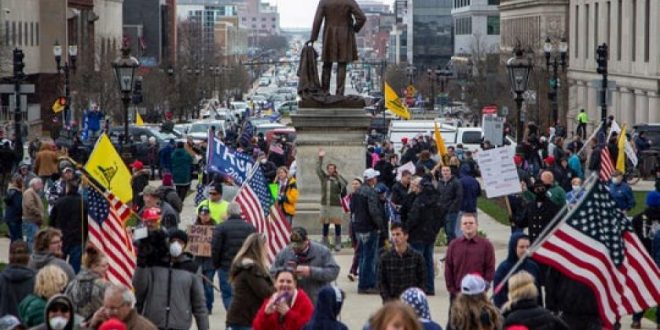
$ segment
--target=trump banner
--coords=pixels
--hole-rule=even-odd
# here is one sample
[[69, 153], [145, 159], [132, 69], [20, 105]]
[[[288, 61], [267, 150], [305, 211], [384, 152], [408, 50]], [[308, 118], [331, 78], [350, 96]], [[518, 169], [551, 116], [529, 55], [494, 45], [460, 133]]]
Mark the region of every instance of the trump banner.
[[210, 138], [211, 143], [208, 146], [208, 161], [206, 169], [207, 172], [214, 172], [229, 176], [233, 179], [236, 184], [240, 186], [247, 178], [251, 168], [252, 168], [254, 163], [251, 156], [247, 154], [239, 152], [225, 145], [216, 138]]

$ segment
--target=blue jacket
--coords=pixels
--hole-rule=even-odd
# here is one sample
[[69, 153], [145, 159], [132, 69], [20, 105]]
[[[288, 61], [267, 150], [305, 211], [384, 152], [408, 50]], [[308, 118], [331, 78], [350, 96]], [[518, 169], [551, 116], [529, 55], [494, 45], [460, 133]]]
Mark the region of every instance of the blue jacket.
[[584, 173], [583, 171], [581, 162], [577, 154], [572, 154], [568, 159], [568, 166], [573, 172], [576, 176], [583, 180], [584, 180]]
[[635, 200], [632, 191], [631, 187], [626, 183], [623, 182], [618, 184], [610, 183], [609, 186], [609, 190], [610, 194], [614, 200], [618, 209], [625, 210], [629, 210], [635, 207]]
[[476, 213], [477, 211], [477, 199], [481, 194], [481, 188], [479, 183], [474, 177], [470, 175], [471, 171], [470, 167], [466, 164], [462, 164], [460, 168], [460, 181], [463, 187], [463, 195], [462, 204], [459, 211], [463, 212]]
[[22, 191], [10, 183], [6, 195], [4, 199], [5, 209], [4, 220], [9, 223], [19, 223], [22, 218]]
[[[516, 249], [518, 242], [521, 238], [530, 238], [522, 232], [514, 232], [510, 239], [507, 259], [500, 263], [497, 268], [494, 275], [494, 288], [498, 286], [502, 281], [506, 275], [518, 261], [518, 257], [516, 253]], [[516, 271], [516, 273], [523, 270], [531, 274], [536, 280], [536, 285], [540, 292], [540, 285], [542, 282], [541, 274], [539, 266], [530, 258], [527, 258], [519, 267]], [[505, 284], [502, 288], [493, 298], [495, 305], [500, 309], [508, 299], [508, 284]]]
[[171, 161], [171, 168], [173, 179], [174, 185], [189, 185], [191, 181], [191, 169], [193, 160], [189, 153], [183, 148], [176, 148], [172, 154]]
[[174, 150], [174, 146], [170, 144], [168, 144], [159, 151], [159, 156], [161, 169], [166, 169], [171, 170], [172, 164], [172, 154]]

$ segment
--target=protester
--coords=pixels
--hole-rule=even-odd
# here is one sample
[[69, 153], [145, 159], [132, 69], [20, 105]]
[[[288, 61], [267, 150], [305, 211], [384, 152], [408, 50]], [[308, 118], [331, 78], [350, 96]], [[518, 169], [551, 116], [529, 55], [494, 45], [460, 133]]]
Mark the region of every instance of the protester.
[[31, 169], [31, 162], [28, 160], [23, 160], [19, 165], [18, 170], [16, 174], [20, 176], [22, 179], [22, 186], [25, 190], [29, 185], [29, 183], [32, 179], [37, 177], [37, 176]]
[[534, 199], [525, 205], [524, 216], [519, 218], [513, 219], [517, 222], [515, 224], [517, 228], [528, 228], [528, 233], [532, 243], [538, 238], [545, 228], [549, 225], [551, 221], [559, 211], [561, 207], [556, 203], [549, 199], [547, 187], [542, 181], [537, 181], [533, 184], [532, 189]]
[[352, 212], [352, 198], [355, 193], [359, 190], [362, 183], [362, 179], [358, 178], [354, 178], [351, 182], [352, 191], [348, 198], [348, 210], [350, 216], [349, 231], [351, 240], [351, 244], [353, 249], [353, 255], [351, 265], [348, 276], [349, 280], [353, 282], [357, 279], [358, 275], [358, 269], [360, 257], [360, 253], [358, 241], [355, 230], [354, 225], [354, 212]]
[[379, 171], [381, 174], [378, 179], [379, 183], [384, 183], [390, 190], [393, 185], [396, 178], [396, 174], [395, 170], [397, 157], [395, 154], [387, 154], [377, 162], [374, 167], [374, 170]]
[[508, 302], [503, 307], [504, 327], [516, 325], [522, 325], [530, 329], [565, 330], [569, 330], [568, 326], [560, 319], [539, 305], [539, 298], [540, 292], [538, 287], [536, 277], [523, 270], [512, 276], [508, 281], [507, 289], [508, 295]]
[[410, 247], [408, 243], [408, 231], [400, 224], [394, 223], [391, 227], [391, 238], [394, 248], [384, 252], [380, 257], [379, 266], [379, 275], [380, 294], [383, 302], [398, 299], [402, 292], [411, 287], [427, 287], [427, 275], [424, 257], [418, 252]]
[[566, 197], [564, 189], [560, 186], [559, 186], [555, 180], [553, 172], [547, 170], [542, 172], [540, 177], [542, 182], [545, 186], [547, 191], [546, 193], [549, 199], [554, 203], [561, 208], [563, 206], [566, 204]]
[[599, 330], [603, 328], [602, 322], [600, 317], [597, 299], [592, 289], [588, 286], [576, 280], [570, 278], [553, 268], [550, 268], [544, 280], [546, 296], [545, 300], [546, 308], [551, 311], [556, 315], [561, 315], [561, 319], [573, 330]]
[[581, 159], [577, 153], [580, 150], [570, 145], [568, 149], [569, 154], [568, 159], [568, 167], [574, 175], [582, 180], [584, 179], [584, 173]]
[[162, 184], [157, 188], [157, 192], [162, 200], [170, 204], [177, 213], [181, 214], [183, 207], [183, 203], [178, 194], [174, 186], [173, 178], [172, 177], [172, 173], [163, 173]]
[[298, 199], [299, 193], [297, 188], [296, 179], [288, 176], [288, 168], [281, 166], [277, 169], [277, 175], [274, 182], [277, 186], [276, 206], [280, 207], [290, 225], [292, 225], [296, 210], [296, 204]]
[[398, 209], [402, 205], [404, 200], [408, 193], [409, 188], [412, 177], [412, 173], [408, 170], [403, 170], [401, 173], [401, 179], [395, 182], [392, 186], [391, 191], [392, 191], [391, 198], [392, 204], [393, 202]]
[[445, 224], [445, 231], [447, 238], [448, 245], [456, 236], [455, 234], [456, 230], [458, 213], [462, 204], [463, 194], [463, 188], [461, 182], [453, 175], [449, 166], [441, 166], [441, 178], [438, 182], [437, 188], [441, 197], [441, 204], [446, 207]]
[[69, 180], [66, 184], [65, 196], [59, 198], [50, 211], [49, 225], [62, 231], [62, 245], [63, 259], [68, 259], [69, 263], [76, 274], [80, 271], [80, 267], [82, 252], [82, 245], [86, 238], [88, 233], [87, 226], [87, 205], [78, 191], [78, 184], [73, 180]]
[[101, 330], [100, 326], [109, 320], [114, 319], [121, 320], [128, 330], [157, 330], [158, 328], [147, 319], [137, 313], [135, 306], [136, 300], [134, 293], [131, 289], [123, 285], [111, 284], [106, 289], [103, 298], [103, 306], [97, 310], [88, 324], [88, 327]]
[[[521, 232], [517, 232], [511, 235], [509, 242], [507, 258], [499, 264], [495, 272], [493, 285], [496, 289], [505, 277], [517, 263], [521, 258], [525, 258], [523, 262], [516, 269], [516, 273], [524, 271], [533, 276], [536, 285], [539, 293], [540, 293], [541, 276], [542, 274], [539, 266], [530, 258], [526, 256], [526, 254], [531, 243], [529, 236], [528, 236]], [[505, 282], [501, 290], [493, 295], [493, 303], [499, 308], [501, 308], [507, 300], [508, 287]]]
[[392, 329], [403, 330], [424, 330], [422, 324], [418, 321], [418, 317], [413, 309], [405, 303], [398, 301], [392, 301], [383, 305], [369, 320], [368, 325], [365, 329], [376, 330], [388, 330]]
[[19, 315], [24, 324], [29, 327], [33, 327], [44, 322], [45, 318], [45, 310], [47, 301], [52, 297], [62, 292], [65, 288], [68, 281], [67, 276], [59, 267], [52, 265], [44, 267], [37, 273], [33, 292], [25, 297], [18, 306]]
[[20, 175], [15, 174], [8, 184], [6, 194], [3, 199], [4, 203], [4, 219], [8, 226], [10, 237], [10, 241], [13, 242], [23, 239], [22, 220], [23, 179]]
[[93, 246], [88, 245], [82, 258], [83, 268], [67, 286], [65, 293], [71, 300], [73, 305], [77, 307], [76, 313], [85, 319], [91, 318], [96, 311], [103, 305], [103, 295], [108, 284], [106, 279], [109, 265], [107, 257], [100, 251]]
[[616, 208], [620, 210], [625, 213], [629, 212], [633, 208], [635, 207], [636, 202], [629, 184], [623, 180], [623, 175], [620, 171], [616, 170], [612, 173], [611, 182], [608, 187], [611, 195], [616, 205]]
[[424, 330], [442, 330], [441, 326], [437, 322], [432, 321], [431, 316], [430, 310], [428, 302], [427, 297], [422, 289], [418, 288], [409, 288], [402, 293], [400, 298], [402, 302], [408, 305], [413, 308]]
[[45, 307], [44, 323], [34, 327], [30, 330], [69, 330], [80, 329], [80, 324], [81, 320], [77, 318], [75, 307], [68, 296], [61, 294], [57, 294], [49, 299]]
[[292, 269], [281, 269], [274, 275], [276, 292], [269, 297], [265, 299], [257, 313], [252, 324], [254, 330], [264, 330], [277, 329], [298, 330], [302, 329], [304, 325], [308, 323], [312, 316], [313, 310], [313, 304], [309, 297], [304, 290], [297, 288], [297, 278]]
[[348, 330], [347, 326], [338, 320], [345, 298], [345, 294], [342, 290], [335, 286], [325, 286], [320, 292], [315, 306], [314, 313], [311, 319], [303, 328], [303, 330]]
[[208, 190], [209, 198], [204, 200], [198, 204], [197, 209], [198, 213], [202, 206], [206, 206], [210, 211], [211, 217], [214, 223], [218, 224], [225, 220], [227, 216], [227, 210], [230, 202], [223, 200], [223, 187], [221, 183], [215, 183], [210, 186]]
[[27, 330], [27, 327], [23, 324], [21, 322], [16, 316], [12, 315], [6, 315], [2, 317], [0, 317], [0, 329], [5, 330]]
[[[211, 256], [198, 256], [200, 255], [194, 257], [194, 261], [201, 268], [202, 274], [205, 278], [203, 282], [206, 304], [209, 316], [212, 313], [214, 300], [214, 287], [213, 283], [214, 277], [216, 271]], [[195, 223], [198, 226], [215, 226], [210, 216], [210, 211], [208, 207], [204, 206], [199, 209]]]
[[322, 287], [336, 280], [340, 269], [329, 249], [323, 245], [313, 241], [309, 240], [306, 230], [302, 227], [294, 227], [291, 232], [290, 240], [290, 244], [278, 253], [272, 266], [270, 271], [273, 275], [278, 273], [283, 269], [291, 268], [297, 279], [297, 285], [305, 291], [309, 296], [311, 300], [315, 303], [318, 293]]
[[[229, 308], [232, 298], [232, 288], [229, 282], [229, 273], [231, 264], [237, 253], [241, 248], [245, 240], [248, 236], [256, 231], [255, 227], [241, 217], [242, 208], [237, 202], [231, 202], [227, 208], [228, 218], [214, 229], [211, 248], [212, 254], [213, 266], [218, 274], [223, 303], [225, 310]], [[212, 275], [209, 279], [213, 280], [213, 274], [209, 272], [207, 275]]]
[[581, 201], [584, 196], [586, 190], [582, 186], [582, 180], [578, 177], [574, 177], [571, 181], [571, 190], [567, 192], [566, 197], [567, 204], [573, 207], [577, 205]]
[[171, 164], [172, 168], [171, 170], [173, 177], [174, 184], [178, 195], [181, 201], [184, 201], [191, 186], [193, 158], [184, 148], [184, 143], [180, 141], [176, 144], [176, 148], [173, 152], [171, 158]]
[[448, 328], [455, 329], [471, 329], [490, 330], [501, 329], [502, 323], [502, 319], [498, 310], [486, 297], [487, 283], [480, 275], [472, 274], [468, 274], [461, 279], [460, 292], [456, 297], [451, 307], [449, 324]]
[[55, 145], [50, 141], [43, 141], [41, 145], [39, 152], [37, 152], [34, 164], [34, 168], [36, 173], [44, 182], [50, 179], [58, 173], [58, 156]]
[[140, 214], [144, 213], [144, 210], [151, 208], [158, 208], [160, 211], [160, 225], [167, 230], [174, 229], [178, 228], [179, 220], [179, 215], [170, 204], [163, 200], [162, 200], [157, 188], [151, 185], [147, 185], [143, 190], [142, 193], [144, 201], [144, 206], [140, 212]]
[[149, 185], [150, 173], [148, 169], [144, 169], [144, 166], [142, 162], [136, 159], [130, 166], [132, 169], [131, 185], [133, 197], [132, 203], [135, 210], [138, 210], [144, 207], [144, 202], [143, 198], [142, 193], [145, 187]]
[[52, 265], [59, 267], [68, 277], [67, 282], [73, 280], [75, 273], [71, 265], [68, 264], [63, 260], [62, 241], [63, 236], [61, 231], [48, 227], [39, 231], [35, 237], [33, 252], [28, 263], [28, 267], [36, 271], [38, 271], [45, 266]]
[[22, 230], [30, 249], [34, 249], [34, 237], [42, 223], [44, 215], [44, 206], [40, 194], [43, 189], [43, 183], [41, 178], [35, 178], [30, 181], [28, 188], [23, 191], [22, 198]]
[[335, 251], [341, 251], [341, 225], [343, 221], [344, 215], [341, 204], [342, 194], [346, 194], [347, 181], [338, 173], [336, 164], [330, 163], [326, 165], [326, 171], [323, 171], [322, 167], [325, 150], [320, 150], [318, 154], [318, 159], [316, 169], [316, 173], [321, 183], [321, 205], [320, 218], [322, 225], [322, 243], [330, 248], [328, 236], [330, 223], [334, 225], [335, 236], [334, 247]]
[[172, 155], [175, 149], [175, 143], [174, 139], [170, 139], [166, 145], [158, 151], [159, 163], [160, 167], [159, 170], [159, 174], [162, 176], [166, 172], [172, 172]]
[[58, 200], [66, 195], [66, 189], [68, 184], [74, 180], [79, 181], [74, 168], [72, 164], [67, 160], [62, 160], [59, 164], [60, 174], [59, 178], [55, 181], [50, 183], [44, 190], [48, 206], [48, 212], [50, 213], [52, 209]]
[[35, 271], [27, 267], [29, 256], [29, 249], [27, 243], [19, 240], [11, 243], [9, 249], [9, 263], [0, 274], [0, 315], [11, 315], [18, 316], [18, 305], [24, 298], [33, 292], [35, 281]]
[[[460, 175], [459, 180], [462, 184], [463, 194], [462, 202], [459, 210], [461, 214], [466, 213], [477, 214], [477, 200], [481, 195], [481, 187], [478, 181], [474, 177], [470, 168], [467, 164], [462, 164], [459, 169]], [[456, 236], [460, 236], [460, 229], [456, 227]]]

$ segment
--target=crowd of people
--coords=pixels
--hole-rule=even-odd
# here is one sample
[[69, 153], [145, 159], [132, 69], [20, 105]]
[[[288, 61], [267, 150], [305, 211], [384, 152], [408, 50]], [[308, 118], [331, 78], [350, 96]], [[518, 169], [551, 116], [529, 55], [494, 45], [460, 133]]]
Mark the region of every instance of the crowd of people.
[[[402, 139], [402, 150], [395, 150], [391, 141], [369, 141], [363, 175], [346, 179], [337, 164], [326, 162], [327, 152], [319, 149], [316, 170], [321, 188], [319, 222], [322, 234], [318, 243], [295, 220], [298, 197], [294, 145], [283, 136], [267, 143], [262, 135], [254, 135], [244, 119], [226, 135], [216, 134], [225, 144], [253, 158], [268, 181], [273, 200], [292, 226], [289, 245], [275, 254], [268, 249], [267, 237], [246, 221], [240, 205], [233, 200], [240, 188], [229, 175], [201, 173], [194, 224], [214, 227], [210, 255], [194, 255], [187, 251], [189, 240], [181, 219], [184, 202], [189, 195], [196, 162], [204, 165], [205, 144], [197, 145], [190, 141], [169, 144], [164, 154], [147, 139], [144, 146], [155, 162], [132, 161], [132, 207], [149, 234], [135, 241], [137, 263], [130, 286], [108, 282], [109, 268], [109, 257], [87, 242], [88, 187], [76, 164], [51, 141], [41, 141], [32, 161], [14, 163], [4, 196], [4, 217], [10, 232], [9, 264], [0, 274], [0, 329], [189, 329], [194, 323], [198, 329], [348, 329], [338, 318], [347, 296], [336, 284], [341, 269], [332, 253], [343, 249], [342, 235], [348, 231], [354, 254], [347, 278], [356, 283], [358, 295], [379, 295], [384, 306], [365, 319], [365, 329], [442, 329], [432, 318], [428, 301], [441, 290], [449, 293], [447, 329], [602, 329], [596, 298], [589, 287], [528, 258], [504, 284], [503, 280], [564, 205], [576, 205], [585, 194], [581, 184], [589, 171], [598, 171], [601, 148], [607, 148], [616, 163], [616, 144], [592, 142], [586, 158], [580, 134], [568, 142], [563, 129], [555, 128], [543, 135], [534, 124], [528, 124], [525, 142], [517, 147], [515, 159], [523, 193], [509, 196], [511, 233], [507, 258], [497, 263], [493, 244], [479, 228], [477, 200], [481, 194], [480, 171], [473, 153], [456, 144], [440, 155], [432, 137], [423, 134]], [[614, 172], [608, 186], [617, 208], [631, 216], [638, 235], [656, 262], [660, 262], [658, 226], [660, 222], [660, 174], [641, 214], [629, 214], [636, 202], [622, 172]], [[209, 315], [213, 313], [215, 291], [219, 291], [226, 317], [224, 326], [209, 324]], [[435, 287], [440, 262], [444, 262], [444, 288]], [[501, 284], [503, 288], [489, 300], [488, 290]], [[640, 327], [641, 314], [634, 314], [632, 328]], [[439, 259], [435, 255], [438, 245], [448, 246]], [[399, 169], [410, 162], [415, 170]], [[482, 149], [493, 148], [486, 140]], [[159, 176], [162, 185], [152, 183]]]

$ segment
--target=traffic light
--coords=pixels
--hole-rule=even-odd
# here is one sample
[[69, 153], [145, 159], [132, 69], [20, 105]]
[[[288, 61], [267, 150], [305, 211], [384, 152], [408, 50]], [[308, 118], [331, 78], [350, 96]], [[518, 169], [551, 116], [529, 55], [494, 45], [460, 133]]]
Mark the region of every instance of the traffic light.
[[557, 79], [552, 78], [550, 79], [549, 80], [549, 86], [551, 90], [553, 90], [557, 88], [558, 87], [558, 83]]
[[24, 59], [24, 54], [22, 50], [17, 48], [13, 50], [13, 59], [14, 77], [19, 78], [23, 78], [25, 75], [24, 71], [25, 65], [23, 61]]
[[597, 69], [597, 73], [602, 74], [607, 74], [608, 58], [608, 48], [607, 44], [603, 43], [603, 44], [597, 47], [596, 53]]

